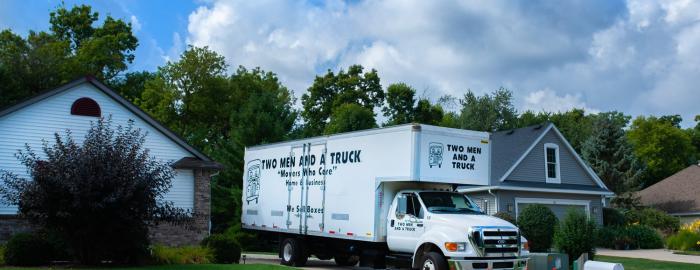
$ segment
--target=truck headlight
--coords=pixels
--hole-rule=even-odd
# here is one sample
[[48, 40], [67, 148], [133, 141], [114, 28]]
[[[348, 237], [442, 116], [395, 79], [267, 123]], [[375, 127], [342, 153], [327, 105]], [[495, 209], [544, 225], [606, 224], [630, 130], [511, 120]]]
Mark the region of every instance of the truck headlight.
[[465, 251], [466, 249], [466, 243], [464, 242], [445, 242], [445, 245], [444, 243], [446, 250], [447, 250], [451, 252], [461, 251]]

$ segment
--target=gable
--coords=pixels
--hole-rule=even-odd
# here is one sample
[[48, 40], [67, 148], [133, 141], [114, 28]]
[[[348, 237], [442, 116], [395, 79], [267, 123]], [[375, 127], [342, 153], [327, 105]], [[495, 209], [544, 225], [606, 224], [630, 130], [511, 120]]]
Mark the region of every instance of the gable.
[[[561, 184], [596, 186], [598, 185], [595, 179], [589, 174], [587, 170], [578, 160], [575, 152], [571, 151], [563, 140], [559, 137], [554, 128], [551, 128], [514, 169], [505, 179], [505, 181], [518, 181], [546, 183], [545, 166], [545, 157], [544, 148], [547, 143], [555, 144], [559, 146], [560, 172]], [[558, 184], [551, 184], [554, 187]]]
[[[192, 157], [193, 154], [135, 114], [113, 98], [90, 83], [80, 83], [60, 92], [27, 105], [19, 109], [0, 116], [0, 169], [16, 174], [22, 177], [27, 177], [26, 168], [16, 159], [15, 154], [27, 144], [36, 152], [41, 155], [42, 140], [46, 140], [51, 145], [54, 140], [54, 133], [58, 132], [62, 136], [66, 134], [66, 130], [71, 130], [73, 138], [78, 142], [82, 142], [93, 121], [97, 121], [96, 117], [71, 114], [71, 108], [75, 100], [86, 97], [95, 101], [99, 105], [102, 117], [108, 118], [111, 114], [113, 127], [126, 125], [130, 119], [134, 121], [134, 127], [139, 128], [148, 135], [143, 146], [150, 150], [151, 155], [164, 162], [173, 162], [185, 157]], [[173, 186], [166, 196], [166, 200], [171, 200], [181, 207], [186, 208], [191, 208], [193, 203], [194, 177], [191, 171], [177, 170], [178, 174], [173, 181]], [[15, 208], [11, 206], [0, 207], [0, 214], [12, 214]]]

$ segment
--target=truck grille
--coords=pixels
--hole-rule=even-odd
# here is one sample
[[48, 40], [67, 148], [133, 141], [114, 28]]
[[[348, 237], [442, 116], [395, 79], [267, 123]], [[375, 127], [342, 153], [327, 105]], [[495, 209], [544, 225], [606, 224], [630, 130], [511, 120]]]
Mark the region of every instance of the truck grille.
[[482, 227], [472, 227], [469, 235], [469, 239], [471, 243], [476, 249], [480, 256], [494, 257], [519, 256], [520, 240], [518, 229], [513, 227], [489, 226], [484, 226]]

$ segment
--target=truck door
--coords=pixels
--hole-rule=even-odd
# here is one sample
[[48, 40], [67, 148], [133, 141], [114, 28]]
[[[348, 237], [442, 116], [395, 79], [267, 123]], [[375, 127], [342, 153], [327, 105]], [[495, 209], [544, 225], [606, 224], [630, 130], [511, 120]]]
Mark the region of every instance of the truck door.
[[315, 231], [323, 231], [326, 178], [321, 172], [325, 169], [325, 161], [322, 157], [327, 151], [325, 143], [306, 143], [301, 145], [292, 147], [292, 151], [290, 152], [295, 162], [293, 171], [299, 173], [293, 173], [287, 181], [288, 198], [287, 211], [287, 219], [288, 229], [293, 230], [297, 230], [301, 234], [306, 234]]
[[387, 229], [387, 242], [389, 249], [402, 252], [413, 252], [417, 244], [418, 240], [424, 231], [424, 221], [425, 211], [415, 193], [402, 193], [397, 195], [389, 214]]

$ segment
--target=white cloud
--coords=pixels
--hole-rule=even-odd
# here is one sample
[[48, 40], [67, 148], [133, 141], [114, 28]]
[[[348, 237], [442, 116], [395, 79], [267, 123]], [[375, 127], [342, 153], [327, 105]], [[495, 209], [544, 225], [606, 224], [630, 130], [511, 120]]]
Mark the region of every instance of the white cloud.
[[598, 113], [600, 110], [588, 107], [581, 99], [581, 95], [577, 94], [577, 95], [566, 94], [562, 96], [556, 95], [558, 94], [549, 89], [545, 89], [532, 92], [525, 97], [525, 103], [522, 111], [526, 111], [529, 110], [537, 113], [542, 111], [551, 112], [564, 112], [574, 108], [579, 109], [584, 109], [586, 113]]
[[142, 26], [138, 19], [135, 15], [131, 15], [130, 17], [130, 21], [132, 28], [132, 29], [134, 32], [138, 32], [141, 30]]
[[695, 57], [700, 51], [700, 2], [692, 1], [587, 1], [567, 2], [529, 1], [522, 3], [507, 1], [472, 2], [388, 0], [351, 2], [332, 1], [319, 4], [296, 1], [241, 1], [213, 0], [202, 5], [190, 14], [186, 41], [197, 46], [208, 46], [224, 55], [232, 66], [260, 67], [277, 73], [282, 81], [299, 94], [303, 93], [317, 75], [328, 69], [337, 70], [356, 63], [379, 71], [384, 86], [396, 82], [405, 82], [436, 97], [443, 94], [461, 95], [468, 89], [481, 93], [490, 92], [502, 86], [513, 90], [518, 107], [554, 110], [582, 107], [591, 110], [621, 110], [631, 114], [683, 114], [686, 126], [697, 112], [696, 106], [700, 101], [692, 86], [700, 84], [700, 58]]

